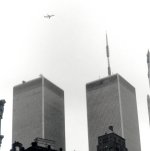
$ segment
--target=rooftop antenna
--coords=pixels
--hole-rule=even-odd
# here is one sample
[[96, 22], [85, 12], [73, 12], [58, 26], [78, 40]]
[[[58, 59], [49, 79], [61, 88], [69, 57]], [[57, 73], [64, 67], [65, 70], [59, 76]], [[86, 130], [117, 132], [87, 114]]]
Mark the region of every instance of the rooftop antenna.
[[111, 76], [111, 70], [109, 56], [109, 48], [108, 43], [107, 32], [106, 34], [106, 52], [108, 63], [108, 76]]
[[113, 132], [114, 130], [113, 126], [111, 125], [107, 128]]
[[149, 85], [150, 87], [150, 53], [148, 49], [147, 56], [147, 61], [148, 69], [148, 73]]

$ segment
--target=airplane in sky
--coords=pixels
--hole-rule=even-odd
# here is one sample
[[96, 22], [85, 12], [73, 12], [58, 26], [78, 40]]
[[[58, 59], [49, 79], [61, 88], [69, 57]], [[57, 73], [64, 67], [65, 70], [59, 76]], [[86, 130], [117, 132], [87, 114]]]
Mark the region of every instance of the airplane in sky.
[[44, 16], [44, 18], [48, 18], [49, 19], [54, 16], [56, 15], [50, 15], [46, 14], [48, 15]]

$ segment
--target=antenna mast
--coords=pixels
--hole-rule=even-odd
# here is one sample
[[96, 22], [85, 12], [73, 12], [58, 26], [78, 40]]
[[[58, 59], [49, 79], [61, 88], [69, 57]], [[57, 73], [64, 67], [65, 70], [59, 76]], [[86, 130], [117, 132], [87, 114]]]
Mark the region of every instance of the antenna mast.
[[109, 48], [108, 43], [107, 32], [106, 34], [106, 52], [108, 63], [108, 76], [111, 76], [111, 70], [109, 56]]

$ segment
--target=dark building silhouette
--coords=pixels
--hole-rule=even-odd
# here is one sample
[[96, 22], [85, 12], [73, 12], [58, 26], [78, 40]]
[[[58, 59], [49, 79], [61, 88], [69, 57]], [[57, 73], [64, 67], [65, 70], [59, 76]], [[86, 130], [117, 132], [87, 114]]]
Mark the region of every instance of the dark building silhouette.
[[112, 132], [108, 134], [106, 133], [103, 135], [98, 137], [98, 140], [97, 151], [128, 151], [128, 149], [126, 147], [125, 139], [118, 135], [113, 132]]
[[31, 142], [37, 137], [50, 140], [53, 140], [53, 147], [57, 149], [61, 147], [65, 150], [65, 127], [64, 106], [64, 91], [54, 84], [42, 76], [38, 78], [27, 82], [23, 81], [23, 83], [18, 85], [14, 87], [13, 92], [13, 121], [12, 138], [12, 142], [18, 141], [22, 143], [23, 144], [25, 148], [29, 147]]
[[5, 100], [0, 100], [0, 147], [2, 143], [2, 139], [5, 137], [2, 135], [1, 134], [1, 119], [3, 118], [4, 106], [5, 102], [6, 104]]
[[113, 125], [115, 128], [115, 132], [120, 136], [124, 138], [125, 138], [127, 147], [129, 151], [139, 151], [141, 150], [140, 143], [139, 128], [137, 110], [136, 97], [135, 93], [135, 89], [131, 84], [118, 74], [115, 74], [96, 81], [86, 84], [87, 109], [88, 125], [89, 151], [96, 151], [96, 144], [98, 136], [101, 136], [106, 130], [108, 125]]
[[[56, 150], [55, 149], [51, 147], [51, 141], [46, 139], [38, 138], [36, 138], [34, 142], [31, 143], [31, 146], [26, 149], [25, 149], [21, 143], [19, 142], [14, 142], [12, 145], [12, 149], [9, 151], [58, 151]], [[62, 148], [60, 148], [59, 151], [62, 151]]]
[[25, 151], [25, 150], [23, 146], [20, 142], [14, 142], [12, 145], [12, 149], [9, 151]]

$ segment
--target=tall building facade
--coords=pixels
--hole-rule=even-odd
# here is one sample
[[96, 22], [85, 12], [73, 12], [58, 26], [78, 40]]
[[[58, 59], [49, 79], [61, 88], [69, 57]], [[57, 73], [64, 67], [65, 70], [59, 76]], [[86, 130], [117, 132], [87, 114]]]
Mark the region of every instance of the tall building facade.
[[137, 110], [136, 97], [135, 92], [135, 88], [124, 79], [118, 74], [116, 74], [111, 76], [86, 84], [87, 107], [88, 127], [89, 149], [89, 151], [96, 151], [97, 140], [98, 136], [99, 136], [103, 135], [109, 125], [113, 125], [116, 133], [117, 134], [122, 137], [126, 140], [126, 145], [129, 151], [139, 151], [141, 150], [140, 143], [139, 128]]
[[23, 82], [22, 84], [18, 85], [13, 88], [13, 121], [12, 138], [12, 142], [17, 141], [21, 142], [24, 146], [25, 148], [29, 147], [31, 142], [37, 137], [51, 140], [52, 142], [52, 146], [56, 149], [63, 148], [61, 149], [65, 150], [65, 126], [64, 105], [64, 91], [42, 76], [39, 78], [35, 79], [28, 82]]

